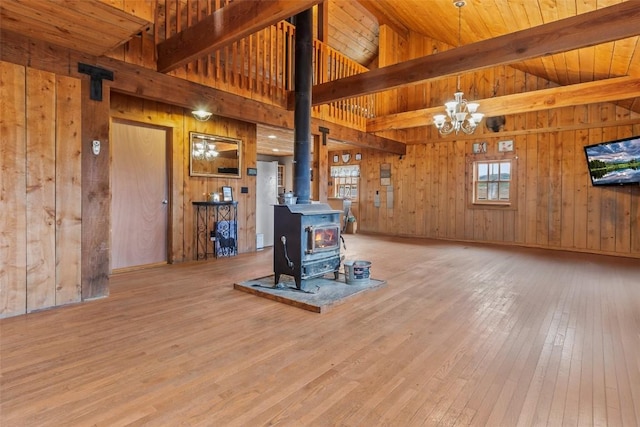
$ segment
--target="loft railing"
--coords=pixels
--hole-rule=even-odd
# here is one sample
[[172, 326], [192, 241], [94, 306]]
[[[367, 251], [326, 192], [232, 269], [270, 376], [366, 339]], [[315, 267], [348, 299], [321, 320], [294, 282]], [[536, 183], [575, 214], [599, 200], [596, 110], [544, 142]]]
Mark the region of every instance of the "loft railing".
[[[314, 84], [323, 83], [358, 74], [368, 71], [368, 69], [338, 52], [318, 40], [314, 40]], [[345, 99], [321, 106], [314, 107], [312, 112], [318, 115], [327, 115], [327, 119], [362, 129], [366, 129], [366, 120], [375, 116], [374, 111], [375, 95], [365, 95], [358, 97]]]
[[[286, 107], [288, 91], [294, 90], [294, 63], [295, 27], [287, 22], [282, 21], [169, 73], [189, 80], [279, 106]], [[192, 25], [230, 2], [229, 0], [157, 0], [156, 19], [154, 38], [156, 44]], [[364, 130], [368, 118], [374, 117], [375, 95], [367, 95], [313, 107], [312, 115], [329, 121]], [[366, 68], [317, 40], [313, 42], [314, 53], [313, 64], [314, 69], [313, 84], [323, 83], [367, 71]]]

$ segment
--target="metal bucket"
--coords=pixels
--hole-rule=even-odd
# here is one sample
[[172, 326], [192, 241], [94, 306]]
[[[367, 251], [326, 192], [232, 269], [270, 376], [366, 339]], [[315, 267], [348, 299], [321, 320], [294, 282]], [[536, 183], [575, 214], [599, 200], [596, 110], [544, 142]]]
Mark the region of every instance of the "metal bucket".
[[345, 261], [344, 263], [345, 279], [347, 284], [365, 284], [369, 283], [371, 262], [367, 261], [357, 260], [355, 261]]

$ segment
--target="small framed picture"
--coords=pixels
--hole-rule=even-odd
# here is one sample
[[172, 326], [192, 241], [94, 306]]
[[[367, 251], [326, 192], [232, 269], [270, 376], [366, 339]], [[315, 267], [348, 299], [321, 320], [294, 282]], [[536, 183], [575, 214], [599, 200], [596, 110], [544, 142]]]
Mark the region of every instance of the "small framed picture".
[[333, 161], [334, 163], [338, 163], [339, 161], [339, 157], [338, 155], [334, 155], [333, 157]]
[[224, 202], [234, 201], [233, 200], [232, 187], [228, 186], [223, 186], [222, 189], [222, 198]]
[[360, 153], [356, 153], [355, 155], [355, 159], [356, 161], [360, 161], [362, 158], [362, 154]]

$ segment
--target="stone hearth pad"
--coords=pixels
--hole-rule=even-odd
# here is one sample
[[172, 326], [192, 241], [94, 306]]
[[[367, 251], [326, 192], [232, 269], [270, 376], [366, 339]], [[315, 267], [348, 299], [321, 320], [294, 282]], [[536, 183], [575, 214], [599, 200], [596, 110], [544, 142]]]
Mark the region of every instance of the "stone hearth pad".
[[274, 288], [274, 275], [241, 282], [234, 284], [234, 288], [249, 293], [317, 313], [324, 313], [334, 306], [338, 305], [359, 294], [384, 286], [386, 281], [371, 279], [366, 283], [359, 283], [347, 284], [344, 275], [340, 274], [338, 280], [333, 280], [333, 273], [324, 277], [304, 280], [304, 289], [315, 293], [302, 292], [295, 289], [295, 282], [292, 276], [281, 275], [280, 284], [283, 288]]

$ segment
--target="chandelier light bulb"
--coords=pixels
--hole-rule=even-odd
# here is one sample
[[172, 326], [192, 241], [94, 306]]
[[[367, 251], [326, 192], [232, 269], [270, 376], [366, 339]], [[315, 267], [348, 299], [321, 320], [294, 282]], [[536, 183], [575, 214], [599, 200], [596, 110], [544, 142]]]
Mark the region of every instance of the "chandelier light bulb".
[[484, 115], [483, 113], [472, 113], [471, 116], [475, 123], [478, 123], [483, 119]]
[[467, 103], [467, 109], [471, 114], [476, 113], [477, 109], [479, 106], [479, 104], [477, 103]]
[[441, 129], [445, 123], [446, 117], [446, 116], [442, 114], [437, 114], [439, 115], [434, 115], [433, 118], [435, 126], [439, 129]]

